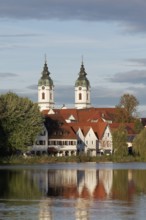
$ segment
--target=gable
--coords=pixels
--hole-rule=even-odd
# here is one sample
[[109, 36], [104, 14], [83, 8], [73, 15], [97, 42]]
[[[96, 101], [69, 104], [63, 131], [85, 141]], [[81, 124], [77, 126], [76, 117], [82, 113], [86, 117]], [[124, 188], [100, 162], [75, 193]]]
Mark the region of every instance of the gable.
[[54, 114], [56, 113], [52, 110], [54, 109], [49, 109], [48, 114], [48, 115], [50, 114]]
[[97, 139], [97, 135], [96, 137], [94, 130], [93, 131], [92, 126], [88, 131], [85, 138], [90, 138], [88, 139], [92, 138], [90, 139], [95, 138]]

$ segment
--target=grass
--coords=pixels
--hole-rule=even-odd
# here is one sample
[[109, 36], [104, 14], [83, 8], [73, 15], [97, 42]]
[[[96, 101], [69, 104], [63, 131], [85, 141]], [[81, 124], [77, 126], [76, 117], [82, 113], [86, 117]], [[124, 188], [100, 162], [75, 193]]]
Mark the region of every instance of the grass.
[[39, 156], [27, 157], [25, 158], [21, 156], [17, 156], [1, 157], [0, 160], [0, 164], [2, 165], [27, 164], [40, 164], [51, 163], [70, 162], [74, 162], [78, 163], [85, 162], [123, 162], [146, 162], [146, 158], [137, 157], [131, 156], [124, 156], [124, 157], [112, 155], [108, 156], [105, 155], [93, 157], [87, 155], [71, 156], [58, 157], [48, 156], [44, 155], [46, 156]]

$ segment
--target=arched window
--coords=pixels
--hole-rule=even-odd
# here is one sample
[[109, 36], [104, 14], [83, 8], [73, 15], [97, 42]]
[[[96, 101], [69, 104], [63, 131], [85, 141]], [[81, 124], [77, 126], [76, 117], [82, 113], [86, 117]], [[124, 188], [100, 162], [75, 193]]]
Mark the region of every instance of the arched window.
[[42, 95], [42, 99], [45, 99], [45, 93], [43, 91]]
[[87, 101], [88, 99], [88, 92], [87, 94]]
[[79, 100], [82, 100], [82, 95], [83, 94], [79, 93]]
[[50, 93], [50, 100], [52, 100], [52, 93]]

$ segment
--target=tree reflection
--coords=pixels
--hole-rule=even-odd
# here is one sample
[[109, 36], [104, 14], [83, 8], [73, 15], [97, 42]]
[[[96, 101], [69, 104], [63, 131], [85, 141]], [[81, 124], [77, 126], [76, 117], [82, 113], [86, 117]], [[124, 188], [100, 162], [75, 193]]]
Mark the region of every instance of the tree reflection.
[[41, 193], [40, 192], [38, 185], [30, 177], [28, 172], [24, 170], [0, 170], [0, 198], [7, 199], [29, 199], [33, 199], [40, 198]]
[[146, 170], [75, 170], [71, 171], [65, 170], [58, 170], [56, 171], [48, 171], [48, 187], [47, 196], [50, 197], [76, 198], [92, 199], [101, 200], [110, 199], [126, 201], [132, 201], [135, 194], [146, 193]]
[[57, 197], [71, 199], [69, 198], [75, 199], [102, 200], [106, 200], [108, 199], [126, 201], [130, 202], [133, 200], [133, 196], [141, 194], [146, 194], [146, 170], [121, 170], [103, 169], [98, 170], [94, 169], [76, 170], [48, 170], [44, 171], [38, 170], [20, 169], [16, 170], [10, 169], [0, 170], [0, 199], [6, 199], [10, 198], [15, 199], [31, 199], [48, 198]]

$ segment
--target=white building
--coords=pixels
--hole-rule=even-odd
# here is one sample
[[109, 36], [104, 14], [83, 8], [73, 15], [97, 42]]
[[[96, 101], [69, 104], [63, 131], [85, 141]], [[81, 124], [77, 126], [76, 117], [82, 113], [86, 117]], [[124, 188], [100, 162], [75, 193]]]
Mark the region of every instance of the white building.
[[50, 72], [48, 70], [47, 62], [45, 61], [44, 67], [43, 69], [41, 78], [39, 79], [38, 86], [38, 104], [40, 108], [40, 111], [46, 110], [54, 108], [54, 86], [53, 81], [50, 76]]
[[84, 65], [83, 62], [82, 62], [79, 74], [79, 76], [75, 83], [75, 108], [87, 108], [91, 107], [90, 98], [90, 83], [86, 76], [88, 74], [85, 71]]
[[[40, 111], [44, 114], [45, 118], [44, 129], [41, 134], [37, 137], [32, 149], [36, 153], [40, 154], [44, 153], [51, 154], [53, 153], [58, 156], [67, 155], [74, 155], [84, 153], [94, 156], [98, 154], [110, 154], [113, 152], [112, 135], [111, 131], [119, 126], [119, 124], [115, 125], [113, 122], [116, 112], [115, 108], [97, 108], [91, 107], [90, 94], [91, 87], [85, 70], [83, 62], [81, 64], [79, 75], [75, 83], [75, 107], [72, 109], [67, 109], [64, 105], [62, 109], [55, 109], [54, 92], [54, 86], [53, 81], [50, 77], [50, 73], [48, 70], [47, 62], [45, 60], [44, 66], [41, 77], [38, 83], [38, 104], [40, 108]], [[128, 127], [131, 125], [125, 125], [128, 132], [130, 131]]]

